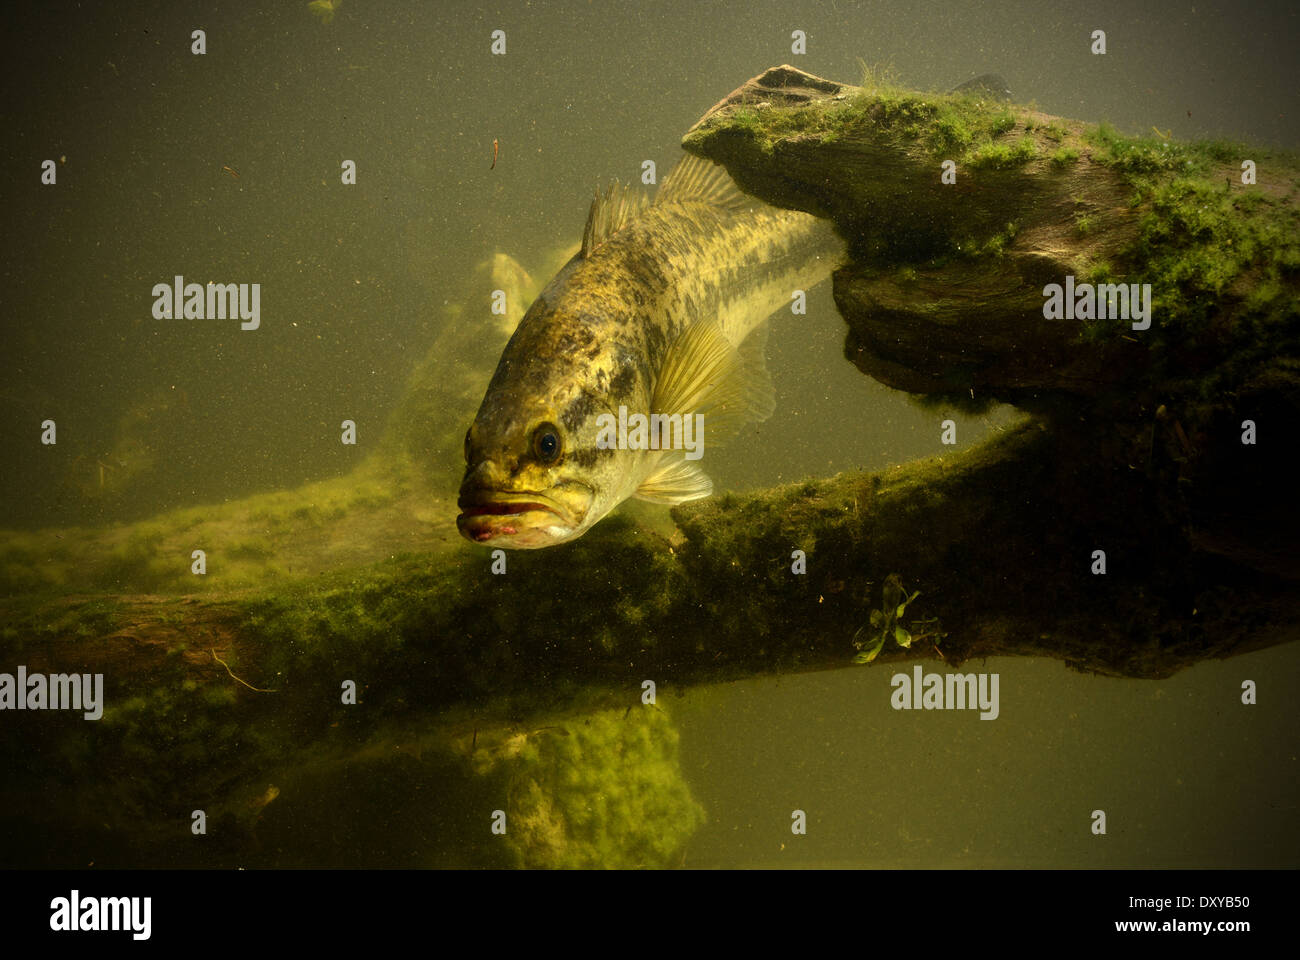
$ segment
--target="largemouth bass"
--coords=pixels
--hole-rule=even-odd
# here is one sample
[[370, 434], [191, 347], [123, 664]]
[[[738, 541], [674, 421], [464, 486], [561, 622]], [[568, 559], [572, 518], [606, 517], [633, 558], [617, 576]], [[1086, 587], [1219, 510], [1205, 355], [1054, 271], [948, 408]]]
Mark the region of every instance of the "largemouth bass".
[[722, 168], [694, 157], [681, 161], [650, 204], [641, 193], [616, 184], [595, 196], [581, 248], [531, 305], [507, 345], [465, 441], [466, 472], [460, 489], [458, 526], [464, 537], [483, 545], [534, 549], [576, 539], [629, 496], [672, 505], [710, 495], [713, 484], [698, 462], [703, 451], [735, 436], [745, 423], [763, 420], [774, 410], [774, 391], [763, 361], [767, 318], [793, 296], [828, 277], [842, 256], [842, 245], [827, 223], [804, 213], [775, 209], [740, 193]]

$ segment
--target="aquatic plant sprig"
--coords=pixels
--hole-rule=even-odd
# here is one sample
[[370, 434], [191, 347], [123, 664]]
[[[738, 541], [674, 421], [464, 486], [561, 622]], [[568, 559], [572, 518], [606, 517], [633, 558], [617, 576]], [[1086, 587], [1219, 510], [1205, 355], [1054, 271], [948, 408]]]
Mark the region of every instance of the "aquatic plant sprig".
[[[919, 590], [908, 595], [898, 574], [889, 574], [882, 587], [882, 607], [871, 610], [868, 624], [863, 624], [854, 634], [853, 642], [858, 651], [852, 662], [860, 664], [872, 662], [883, 648], [886, 641], [891, 638], [902, 648], [909, 649], [916, 637], [902, 625], [901, 620], [907, 608], [920, 594]], [[858, 639], [868, 627], [877, 632], [872, 639], [864, 643]], [[927, 631], [924, 636], [935, 636], [937, 632]]]

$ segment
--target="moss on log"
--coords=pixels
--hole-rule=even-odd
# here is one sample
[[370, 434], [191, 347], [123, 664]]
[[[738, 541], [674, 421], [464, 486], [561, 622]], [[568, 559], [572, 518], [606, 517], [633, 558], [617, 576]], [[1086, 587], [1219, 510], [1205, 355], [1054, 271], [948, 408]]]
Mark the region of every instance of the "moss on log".
[[[1297, 356], [1300, 275], [1300, 162], [1290, 153], [1217, 141], [1185, 145], [1162, 137], [1123, 137], [1107, 124], [1088, 124], [969, 94], [935, 94], [904, 90], [870, 74], [862, 88], [835, 83], [783, 65], [749, 81], [709, 111], [682, 141], [685, 149], [721, 163], [745, 190], [769, 202], [832, 219], [848, 243], [850, 262], [835, 278], [836, 300], [851, 330], [845, 354], [865, 372], [900, 389], [923, 393], [969, 392], [1030, 406], [1044, 394], [1097, 398], [1122, 393], [1113, 410], [1139, 415], [1154, 394], [1178, 400], [1205, 393], [1227, 395], [1252, 378], [1269, 356]], [[1152, 328], [1137, 334], [1123, 319], [1045, 321], [1043, 287], [1070, 275], [1081, 283], [1151, 283], [1154, 303]], [[1244, 160], [1256, 165], [1258, 185], [1242, 184]], [[955, 182], [942, 183], [944, 162], [955, 163]]]
[[[969, 455], [730, 497], [674, 512], [682, 533], [670, 541], [616, 518], [571, 545], [511, 557], [507, 575], [492, 575], [488, 556], [467, 550], [440, 558], [411, 555], [290, 589], [217, 598], [122, 597], [5, 604], [5, 621], [16, 633], [9, 653], [31, 671], [104, 670], [108, 707], [88, 738], [85, 720], [25, 714], [3, 746], [7, 782], [1, 808], [77, 842], [92, 825], [107, 824], [138, 862], [294, 862], [312, 847], [293, 825], [330, 816], [312, 800], [334, 776], [333, 797], [357, 776], [422, 793], [424, 808], [405, 810], [412, 824], [450, 823], [420, 862], [649, 865], [671, 863], [699, 817], [678, 769], [671, 723], [639, 700], [643, 680], [664, 688], [744, 676], [848, 666], [872, 638], [871, 611], [881, 607], [890, 575], [918, 594], [900, 624], [918, 639], [906, 650], [890, 639], [870, 670], [907, 658], [942, 658], [953, 669], [971, 657], [1018, 654], [1059, 657], [1079, 670], [1156, 678], [1208, 657], [1227, 656], [1294, 638], [1300, 617], [1294, 592], [1212, 556], [1197, 556], [1157, 522], [1140, 473], [1104, 471], [1034, 421]], [[191, 845], [187, 819], [194, 808], [207, 811], [218, 839], [209, 849]], [[640, 827], [634, 831], [610, 783], [638, 783]], [[522, 828], [493, 847], [487, 817], [498, 808]], [[644, 784], [614, 760], [630, 749], [645, 750]], [[1088, 549], [1104, 544], [1113, 564], [1107, 577], [1092, 576]], [[359, 705], [342, 706], [339, 690], [349, 679], [357, 684]], [[792, 573], [794, 550], [807, 552], [808, 573]], [[263, 849], [266, 831], [287, 831], [275, 849]], [[596, 793], [610, 798], [596, 815], [587, 804]]]
[[[1048, 416], [1054, 430], [1073, 433], [1113, 468], [1146, 472], [1164, 524], [1185, 531], [1192, 544], [1271, 574], [1300, 578], [1300, 510], [1295, 509], [1291, 455], [1300, 443], [1300, 165], [1294, 154], [1219, 141], [1185, 144], [1163, 136], [1126, 137], [1106, 124], [1087, 124], [968, 94], [920, 94], [869, 74], [861, 87], [844, 86], [783, 65], [749, 81], [711, 109], [684, 138], [684, 148], [723, 164], [743, 188], [770, 202], [831, 218], [847, 241], [850, 260], [834, 277], [836, 302], [849, 327], [844, 354], [865, 373], [900, 389], [956, 403], [1002, 400]], [[1044, 287], [1070, 278], [1107, 293], [1103, 284], [1151, 284], [1150, 329], [1136, 330], [1127, 319], [1046, 319]], [[941, 182], [944, 161], [955, 163], [955, 182]], [[1095, 427], [1109, 424], [1115, 436], [1104, 439]], [[1242, 437], [1259, 430], [1260, 442], [1246, 445]]]

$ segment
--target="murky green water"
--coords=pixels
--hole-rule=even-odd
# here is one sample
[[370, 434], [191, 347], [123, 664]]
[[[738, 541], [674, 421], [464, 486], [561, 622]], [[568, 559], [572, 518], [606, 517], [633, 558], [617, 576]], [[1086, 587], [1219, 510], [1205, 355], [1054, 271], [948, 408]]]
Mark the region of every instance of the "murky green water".
[[[906, 85], [943, 89], [991, 70], [1044, 111], [1186, 138], [1229, 137], [1294, 148], [1300, 136], [1293, 66], [1297, 14], [1206, 3], [1168, 13], [1117, 2], [1048, 10], [1038, 3], [663, 3], [643, 8], [581, 3], [385, 3], [345, 0], [327, 24], [300, 2], [211, 13], [164, 3], [40, 7], [6, 30], [5, 234], [0, 333], [0, 522], [11, 545], [34, 530], [60, 528], [8, 557], [6, 592], [99, 593], [121, 576], [121, 590], [173, 592], [174, 582], [129, 552], [130, 526], [100, 549], [91, 532], [198, 506], [218, 525], [217, 504], [351, 474], [377, 448], [417, 363], [440, 337], [457, 350], [492, 325], [488, 260], [505, 252], [539, 281], [557, 251], [578, 242], [594, 186], [637, 177], [644, 159], [670, 169], [682, 134], [714, 102], [764, 68], [787, 61], [818, 75], [854, 83], [864, 61], [891, 64]], [[705, 816], [679, 861], [687, 866], [1294, 866], [1300, 857], [1295, 798], [1300, 651], [1293, 645], [1199, 666], [1164, 682], [1119, 680], [1070, 673], [1058, 662], [1006, 658], [963, 668], [1001, 675], [1001, 716], [987, 723], [968, 712], [898, 712], [889, 707], [891, 665], [734, 683], [664, 696], [679, 733], [682, 770]], [[862, 375], [842, 358], [843, 327], [826, 284], [811, 295], [807, 317], [777, 316], [767, 348], [779, 399], [775, 415], [717, 454], [711, 473], [723, 492], [897, 464], [941, 453], [939, 420], [954, 415], [961, 450], [1016, 422], [1010, 407], [971, 417], [921, 409]], [[448, 499], [396, 504], [392, 529], [348, 529], [355, 502], [339, 500], [304, 560], [267, 529], [241, 533], [239, 588], [337, 569], [404, 551], [473, 549], [455, 541], [454, 462], [421, 467]], [[338, 803], [265, 821], [291, 852], [254, 851], [260, 862], [301, 864], [305, 833], [331, 833], [320, 865], [440, 863], [436, 829], [409, 845], [349, 847], [348, 824], [384, 822], [409, 834], [419, 806], [389, 821], [385, 791], [340, 778]], [[180, 274], [188, 281], [261, 283], [261, 328], [242, 332], [237, 320], [154, 319], [150, 289]], [[476, 356], [441, 356], [441, 375], [487, 380]], [[1102, 26], [1112, 39], [1105, 59], [1089, 55], [1087, 36]], [[19, 637], [6, 635], [0, 671], [21, 663]], [[23, 824], [27, 805], [8, 793], [4, 821]], [[58, 421], [58, 446], [38, 444], [43, 419]], [[1260, 682], [1259, 705], [1240, 705], [1240, 683]], [[1108, 836], [1089, 833], [1089, 814], [1108, 810]], [[357, 423], [358, 445], [337, 442], [343, 419]], [[489, 55], [494, 29], [507, 31], [507, 55]], [[807, 812], [807, 836], [790, 833], [791, 811]], [[53, 158], [58, 184], [40, 185], [40, 163]], [[356, 162], [356, 186], [339, 184], [343, 160]], [[806, 31], [807, 55], [790, 52], [793, 30]], [[190, 53], [192, 30], [206, 31], [206, 54]], [[86, 861], [104, 841], [87, 834]], [[95, 565], [116, 549], [118, 568]]]
[[[1015, 867], [1158, 868], [1229, 867], [1290, 867], [1294, 864], [1295, 651], [1281, 648], [1190, 669], [1167, 681], [1127, 681], [1077, 674], [1049, 660], [997, 658], [963, 668], [1000, 673], [1003, 712], [995, 722], [962, 712], [900, 713], [889, 707], [889, 671], [843, 671], [789, 678], [776, 683], [738, 683], [687, 695], [679, 710], [686, 770], [708, 809], [727, 811], [696, 834], [688, 863], [697, 866]], [[1241, 679], [1280, 677], [1275, 702], [1248, 709], [1238, 704]], [[1097, 806], [1111, 814], [1109, 835], [1097, 838], [1080, 825]], [[792, 838], [788, 811], [778, 804], [810, 811], [809, 835]]]

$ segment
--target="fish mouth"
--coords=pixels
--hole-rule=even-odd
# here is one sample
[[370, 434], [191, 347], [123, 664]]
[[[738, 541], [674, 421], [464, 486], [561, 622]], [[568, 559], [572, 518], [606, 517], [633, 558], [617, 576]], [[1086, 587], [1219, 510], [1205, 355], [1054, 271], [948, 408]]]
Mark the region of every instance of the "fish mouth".
[[463, 490], [457, 502], [461, 511], [456, 521], [460, 533], [473, 542], [483, 544], [499, 543], [511, 547], [541, 547], [567, 539], [578, 525], [571, 511], [548, 496], [532, 492], [509, 493], [490, 489]]
[[501, 501], [467, 502], [462, 498], [457, 502], [462, 510], [461, 517], [469, 517], [487, 515], [503, 515], [523, 513], [533, 511], [546, 511], [561, 516], [555, 509], [545, 504], [535, 501], [522, 500], [518, 501]]

